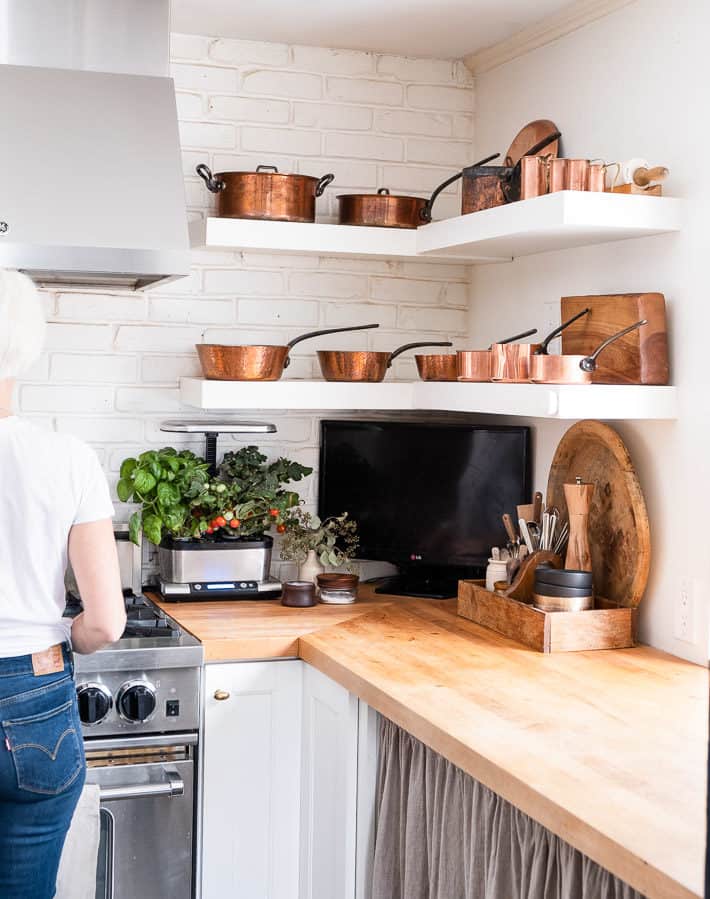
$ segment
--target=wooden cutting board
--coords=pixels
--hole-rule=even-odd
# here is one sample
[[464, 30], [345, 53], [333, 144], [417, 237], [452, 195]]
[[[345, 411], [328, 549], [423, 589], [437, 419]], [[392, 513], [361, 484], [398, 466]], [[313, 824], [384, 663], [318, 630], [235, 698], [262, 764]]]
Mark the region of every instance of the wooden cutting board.
[[[535, 120], [524, 126], [518, 133], [509, 147], [504, 161], [505, 165], [514, 165], [532, 148], [547, 136], [553, 134], [559, 130], [552, 120]], [[558, 155], [559, 139], [550, 144], [542, 151], [542, 155], [555, 157]]]
[[601, 422], [588, 420], [576, 423], [564, 435], [557, 448], [550, 470], [547, 488], [547, 506], [557, 506], [566, 521], [567, 513], [563, 485], [574, 482], [578, 475], [585, 482], [595, 484], [589, 519], [589, 533], [595, 594], [613, 605], [624, 607], [636, 607], [642, 599], [647, 584], [650, 564], [650, 531], [646, 505], [637, 476], [627, 450], [618, 433]]
[[669, 381], [669, 370], [665, 299], [662, 293], [636, 293], [630, 294], [561, 297], [561, 320], [565, 321], [587, 307], [592, 311], [564, 331], [561, 336], [563, 353], [587, 355], [594, 351], [607, 337], [640, 320], [646, 319], [648, 324], [616, 341], [599, 355], [597, 371], [593, 375], [593, 383], [666, 385]]

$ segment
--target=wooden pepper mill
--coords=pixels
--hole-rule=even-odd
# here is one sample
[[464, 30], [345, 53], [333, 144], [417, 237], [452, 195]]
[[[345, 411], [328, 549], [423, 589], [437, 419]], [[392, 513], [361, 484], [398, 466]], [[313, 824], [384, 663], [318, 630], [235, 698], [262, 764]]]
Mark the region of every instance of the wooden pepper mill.
[[588, 522], [591, 503], [595, 487], [594, 483], [583, 483], [581, 477], [577, 477], [575, 484], [563, 484], [569, 518], [569, 537], [565, 563], [565, 568], [571, 570], [592, 571], [592, 564], [588, 531]]

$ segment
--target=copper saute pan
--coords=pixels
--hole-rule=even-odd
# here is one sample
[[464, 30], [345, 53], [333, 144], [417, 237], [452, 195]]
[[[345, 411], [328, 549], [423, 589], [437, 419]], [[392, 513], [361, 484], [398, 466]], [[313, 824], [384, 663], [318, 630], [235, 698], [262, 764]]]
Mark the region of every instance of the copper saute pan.
[[420, 379], [427, 381], [456, 381], [458, 370], [457, 354], [447, 354], [440, 353], [436, 354], [419, 354], [415, 355], [415, 359]]
[[196, 171], [211, 192], [218, 194], [218, 216], [223, 217], [309, 223], [315, 222], [315, 201], [334, 179], [334, 174], [327, 174], [319, 178], [304, 175], [279, 173], [275, 166], [259, 165], [255, 172], [224, 172], [214, 175], [206, 164], [196, 166]]
[[590, 309], [585, 309], [557, 327], [545, 337], [541, 344], [522, 344], [514, 345], [494, 344], [492, 348], [492, 371], [491, 380], [509, 383], [523, 383], [531, 380], [531, 360], [537, 356], [547, 356], [547, 349], [551, 341], [581, 317], [589, 313]]
[[284, 370], [290, 363], [289, 353], [294, 346], [305, 340], [328, 334], [378, 328], [379, 324], [375, 323], [366, 325], [320, 330], [300, 335], [284, 346], [274, 345], [231, 345], [198, 344], [196, 347], [205, 378], [209, 380], [274, 381], [280, 378]]
[[391, 194], [387, 188], [380, 188], [376, 194], [352, 194], [338, 195], [339, 211], [339, 223], [345, 225], [415, 229], [424, 222], [423, 213], [428, 201], [424, 198]]
[[487, 350], [466, 350], [457, 352], [457, 380], [471, 382], [484, 382], [492, 380], [493, 368], [493, 354], [492, 350], [494, 346], [503, 346], [536, 333], [536, 329], [531, 329], [524, 332], [517, 334], [491, 345]]
[[396, 357], [408, 350], [419, 347], [432, 346], [453, 346], [449, 340], [444, 342], [416, 342], [403, 345], [391, 352], [367, 351], [316, 351], [323, 376], [326, 381], [379, 382], [383, 380], [388, 369]]
[[567, 354], [555, 356], [541, 354], [532, 356], [530, 362], [530, 380], [537, 383], [560, 384], [591, 384], [593, 380], [593, 374], [597, 367], [597, 358], [611, 343], [648, 323], [645, 319], [627, 327], [608, 338], [598, 346], [596, 350], [588, 356]]

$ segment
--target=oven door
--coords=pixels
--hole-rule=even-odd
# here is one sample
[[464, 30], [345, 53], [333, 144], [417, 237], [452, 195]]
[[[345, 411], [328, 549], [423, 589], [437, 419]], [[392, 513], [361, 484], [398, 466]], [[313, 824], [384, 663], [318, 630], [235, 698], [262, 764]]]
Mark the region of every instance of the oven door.
[[194, 760], [171, 760], [165, 761], [90, 767], [87, 773], [87, 782], [97, 784], [101, 790], [99, 859], [98, 857], [96, 899], [192, 899], [193, 889]]

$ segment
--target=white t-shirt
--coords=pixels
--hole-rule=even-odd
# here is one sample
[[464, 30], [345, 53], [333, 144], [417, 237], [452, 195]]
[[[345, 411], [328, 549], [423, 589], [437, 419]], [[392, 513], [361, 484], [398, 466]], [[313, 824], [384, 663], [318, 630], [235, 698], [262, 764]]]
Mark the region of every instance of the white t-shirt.
[[67, 547], [69, 531], [74, 524], [111, 518], [114, 513], [107, 482], [94, 451], [75, 437], [46, 430], [14, 417], [0, 418], [0, 658], [35, 653], [70, 638], [70, 621], [62, 618], [65, 602], [64, 577], [67, 565]]

